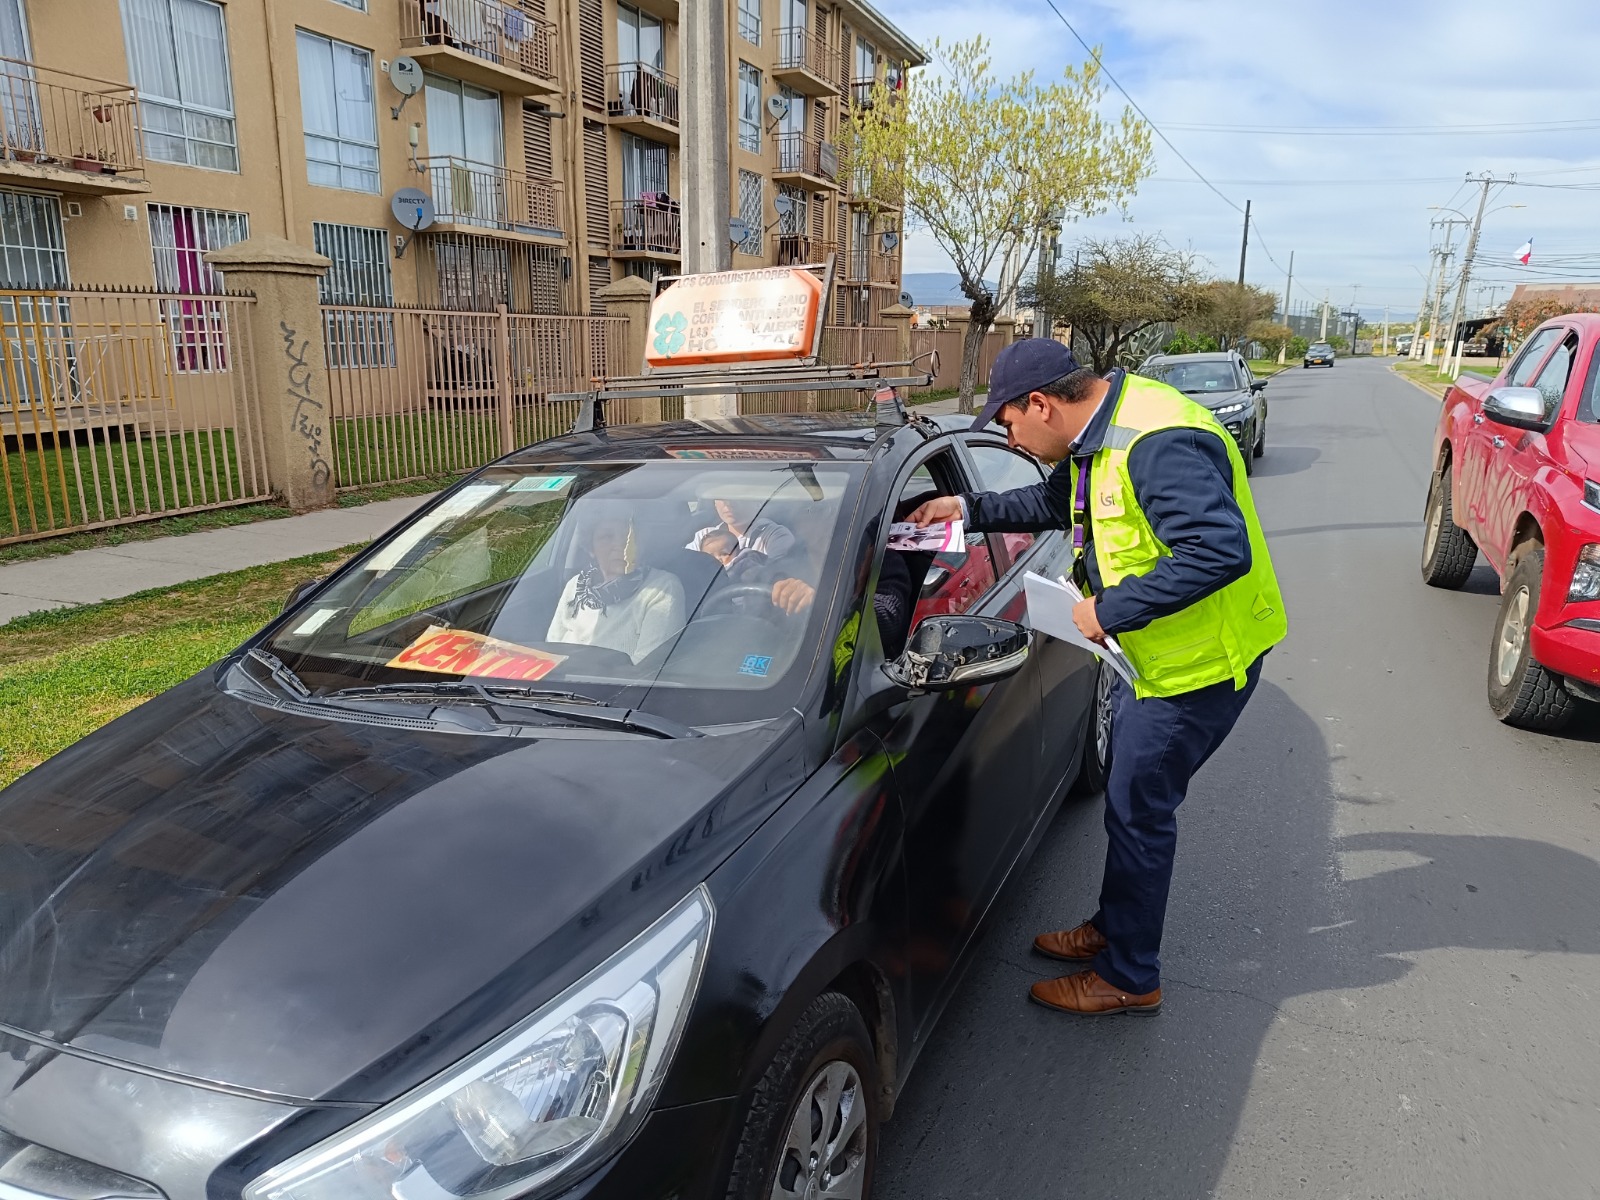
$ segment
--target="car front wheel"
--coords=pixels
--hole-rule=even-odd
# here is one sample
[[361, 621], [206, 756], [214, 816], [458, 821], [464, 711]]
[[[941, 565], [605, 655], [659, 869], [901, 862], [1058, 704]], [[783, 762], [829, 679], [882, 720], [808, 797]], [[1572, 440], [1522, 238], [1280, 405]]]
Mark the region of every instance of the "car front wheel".
[[877, 1146], [879, 1079], [871, 1039], [859, 1010], [844, 994], [829, 992], [811, 1003], [758, 1082], [748, 1109], [727, 1192], [728, 1200], [869, 1200]]
[[1536, 662], [1531, 655], [1530, 633], [1538, 607], [1545, 555], [1540, 546], [1529, 550], [1518, 560], [1506, 584], [1491, 646], [1488, 680], [1489, 704], [1496, 717], [1508, 725], [1535, 731], [1558, 731], [1571, 720], [1578, 703], [1565, 687], [1561, 678]]
[[1450, 467], [1447, 463], [1434, 477], [1430, 489], [1424, 517], [1424, 540], [1421, 566], [1423, 579], [1429, 586], [1454, 590], [1464, 586], [1476, 563], [1477, 547], [1470, 534], [1454, 523], [1452, 487]]
[[1112, 742], [1117, 694], [1117, 676], [1110, 668], [1102, 663], [1099, 667], [1092, 712], [1078, 776], [1070, 793], [1075, 796], [1084, 797], [1103, 793], [1109, 780], [1112, 758]]
[[1256, 441], [1252, 449], [1253, 457], [1258, 458], [1263, 457], [1266, 446], [1266, 421], [1264, 415], [1259, 421]]

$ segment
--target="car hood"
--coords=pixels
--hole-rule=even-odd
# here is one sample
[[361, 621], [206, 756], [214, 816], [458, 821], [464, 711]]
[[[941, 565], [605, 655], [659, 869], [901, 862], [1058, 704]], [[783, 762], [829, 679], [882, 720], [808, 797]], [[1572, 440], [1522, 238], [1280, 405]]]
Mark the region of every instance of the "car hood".
[[1243, 389], [1236, 389], [1228, 391], [1221, 391], [1194, 393], [1185, 393], [1189, 398], [1206, 407], [1213, 410], [1231, 404], [1247, 401], [1251, 398], [1251, 393]]
[[118, 719], [0, 793], [0, 1023], [81, 1051], [182, 1076], [292, 1098], [384, 1101], [509, 1026], [691, 890], [803, 778], [795, 719], [732, 735], [666, 740], [633, 736], [514, 738], [431, 732], [290, 715], [224, 694], [206, 673]]

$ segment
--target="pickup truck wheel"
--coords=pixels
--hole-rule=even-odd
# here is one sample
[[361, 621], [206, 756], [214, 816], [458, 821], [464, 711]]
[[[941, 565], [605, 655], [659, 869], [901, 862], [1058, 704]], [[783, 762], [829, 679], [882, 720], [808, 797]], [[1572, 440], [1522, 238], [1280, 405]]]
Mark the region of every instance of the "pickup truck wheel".
[[1451, 590], [1458, 589], [1465, 584], [1476, 562], [1477, 548], [1471, 536], [1454, 522], [1450, 469], [1447, 465], [1433, 478], [1425, 511], [1422, 562], [1422, 577], [1428, 585]]
[[1529, 549], [1517, 562], [1506, 584], [1491, 646], [1488, 679], [1488, 696], [1491, 709], [1499, 720], [1514, 727], [1538, 731], [1558, 731], [1570, 721], [1579, 703], [1566, 689], [1561, 678], [1538, 664], [1531, 655], [1530, 633], [1538, 607], [1544, 560], [1543, 547]]

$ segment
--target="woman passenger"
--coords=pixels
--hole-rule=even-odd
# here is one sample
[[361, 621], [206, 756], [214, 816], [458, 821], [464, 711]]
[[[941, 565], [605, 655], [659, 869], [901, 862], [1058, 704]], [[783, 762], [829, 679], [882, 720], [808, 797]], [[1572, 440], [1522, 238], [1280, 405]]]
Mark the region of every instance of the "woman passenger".
[[547, 635], [547, 641], [602, 646], [625, 653], [636, 663], [681, 630], [685, 624], [683, 588], [676, 575], [654, 568], [636, 566], [632, 522], [625, 517], [608, 517], [599, 518], [589, 531], [588, 547], [593, 563], [569, 580], [558, 601]]

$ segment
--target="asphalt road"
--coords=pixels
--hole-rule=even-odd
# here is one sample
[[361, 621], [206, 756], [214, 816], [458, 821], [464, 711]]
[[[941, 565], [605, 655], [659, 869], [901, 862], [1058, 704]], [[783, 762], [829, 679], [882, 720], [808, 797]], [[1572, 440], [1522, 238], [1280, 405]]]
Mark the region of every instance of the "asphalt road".
[[1031, 981], [1055, 971], [1028, 951], [1034, 932], [1074, 924], [1093, 912], [1104, 845], [1098, 801], [1066, 809], [1018, 883], [996, 908], [969, 970], [882, 1137], [877, 1200], [1249, 1198], [1600, 1198], [1600, 733], [1593, 727], [1562, 739], [1523, 733], [1496, 724], [1485, 705], [1485, 679], [1498, 584], [1482, 562], [1463, 593], [1429, 590], [1419, 580], [1420, 524], [1436, 401], [1374, 361], [1341, 361], [1333, 370], [1288, 370], [1270, 384], [1269, 445], [1253, 486], [1289, 605], [1291, 637], [1269, 657], [1262, 685], [1232, 738], [1196, 779], [1180, 816], [1180, 846], [1164, 950], [1165, 1010], [1155, 1018], [1073, 1019], [1024, 1002]]

